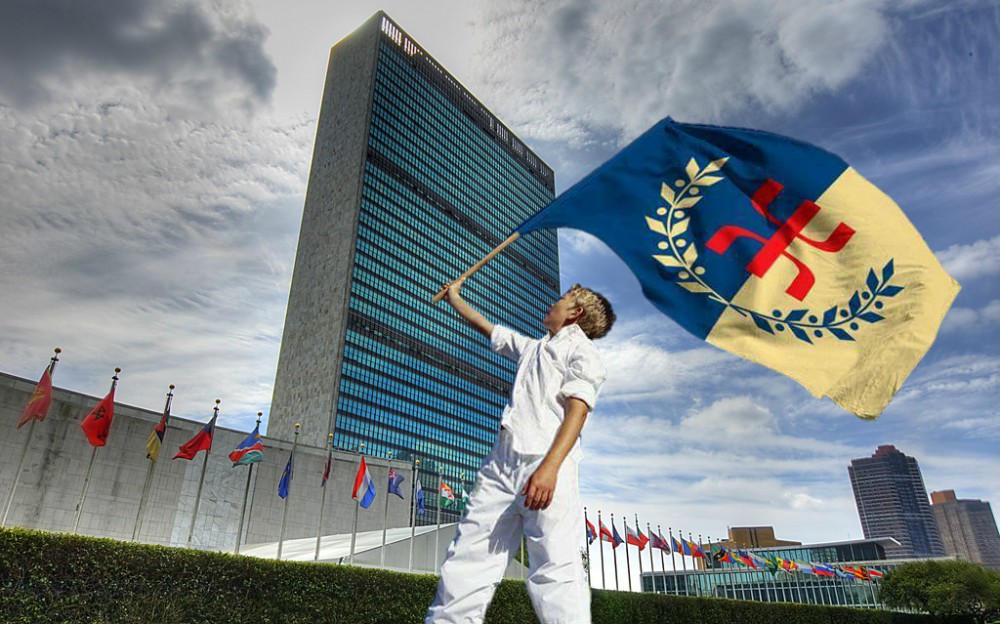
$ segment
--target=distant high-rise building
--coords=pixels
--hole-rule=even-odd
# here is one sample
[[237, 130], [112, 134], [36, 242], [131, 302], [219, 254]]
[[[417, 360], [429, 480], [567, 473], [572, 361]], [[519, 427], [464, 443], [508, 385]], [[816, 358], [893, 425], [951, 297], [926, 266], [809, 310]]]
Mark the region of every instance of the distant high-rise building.
[[961, 559], [978, 563], [990, 568], [1000, 570], [1000, 534], [989, 502], [970, 499], [957, 499], [954, 490], [945, 490], [931, 493], [931, 508], [941, 536], [945, 552]]
[[891, 445], [881, 445], [871, 457], [852, 459], [849, 471], [852, 486], [864, 536], [870, 539], [890, 537], [899, 542], [899, 546], [886, 546], [886, 555], [891, 558], [944, 556], [944, 551], [940, 535], [929, 505], [927, 492], [916, 459], [904, 454]]
[[[521, 222], [554, 199], [554, 172], [387, 16], [380, 12], [332, 48], [319, 120], [268, 425], [269, 436], [290, 438], [294, 423], [302, 422], [300, 443], [322, 446], [333, 431], [335, 447], [385, 457], [419, 460], [428, 507], [435, 507], [439, 473], [456, 491], [470, 487], [483, 457], [492, 446], [516, 370], [514, 363], [492, 353], [487, 343], [445, 304], [431, 305], [429, 298], [504, 240]], [[540, 319], [559, 294], [557, 235], [552, 230], [526, 236], [508, 248], [468, 283], [462, 295], [491, 319], [532, 337], [544, 334]]]
[[794, 546], [801, 545], [800, 541], [781, 540], [776, 538], [773, 526], [754, 526], [752, 527], [730, 527], [728, 531], [728, 539], [720, 541], [722, 545], [728, 548], [763, 548], [781, 546]]

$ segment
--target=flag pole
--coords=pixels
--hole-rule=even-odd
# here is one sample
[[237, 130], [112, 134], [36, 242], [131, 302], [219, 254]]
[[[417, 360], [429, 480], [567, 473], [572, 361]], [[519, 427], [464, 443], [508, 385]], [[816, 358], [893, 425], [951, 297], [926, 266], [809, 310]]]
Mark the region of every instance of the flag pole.
[[[690, 591], [687, 572], [685, 554], [685, 549], [689, 550], [684, 543], [682, 544], [681, 553], [680, 553], [682, 565], [682, 572], [684, 579], [684, 586], [685, 596], [690, 596]], [[678, 537], [680, 542], [684, 542], [682, 530], [679, 529]]]
[[[617, 545], [614, 541], [614, 537], [612, 537], [613, 559], [614, 568], [615, 586], [616, 591], [619, 591], [619, 577], [617, 565]], [[614, 516], [611, 512], [612, 536], [613, 536], [616, 529], [614, 526]], [[627, 548], [627, 541], [626, 546]]]
[[[454, 281], [465, 280], [481, 268], [507, 246], [514, 242], [520, 235], [518, 232], [514, 232], [481, 260], [474, 265]], [[442, 299], [448, 291], [446, 286], [432, 298], [432, 302], [436, 303]]]
[[603, 538], [600, 533], [600, 530], [603, 525], [601, 519], [601, 513], [598, 509], [598, 518], [599, 522], [598, 529], [598, 534], [599, 548], [601, 567], [601, 573], [602, 589], [606, 589], [604, 564], [603, 545]]
[[[653, 548], [652, 544], [653, 538], [650, 537], [646, 545], [649, 546], [649, 579], [653, 586], [653, 593], [656, 594], [656, 574], [653, 573]], [[649, 526], [648, 521], [646, 524], [646, 532], [652, 534], [653, 528]], [[635, 523], [639, 525], [639, 516], [635, 516]], [[642, 584], [642, 580], [640, 579], [639, 583]]]
[[[92, 453], [86, 474], [76, 508], [73, 527], [71, 534], [76, 534], [82, 514], [82, 510], [95, 461], [97, 447], [92, 445]], [[115, 374], [112, 378], [111, 392], [115, 389], [121, 369], [116, 366]]]
[[289, 471], [288, 492], [284, 500], [284, 505], [277, 552], [277, 558], [280, 562], [281, 559], [285, 534], [289, 501], [291, 497], [291, 489], [294, 471], [294, 454], [296, 450], [298, 437], [300, 430], [300, 423], [296, 423], [294, 432], [293, 445], [290, 458], [291, 470]]
[[[5, 503], [3, 515], [0, 521], [0, 526], [6, 526], [8, 515], [21, 474], [26, 456], [30, 446], [37, 418], [32, 418], [27, 435], [24, 442], [16, 470], [14, 480]], [[48, 372], [51, 382], [51, 377], [54, 371], [61, 349], [57, 347], [55, 350], [55, 355], [51, 358]]]
[[585, 570], [588, 581], [588, 586], [592, 586], [590, 558], [591, 557], [590, 548], [591, 543], [589, 537], [589, 533], [588, 524], [589, 520], [587, 516], [587, 508], [584, 506], [585, 526], [584, 524], [585, 536], [585, 545], [587, 556]]
[[[137, 514], [131, 541], [136, 542], [141, 528], [142, 521], [151, 485], [152, 477], [156, 461], [155, 459], [151, 459], [147, 469], [143, 490]], [[170, 384], [165, 404], [164, 413], [169, 419], [169, 414], [173, 393], [174, 385]]]
[[408, 572], [412, 572], [413, 551], [415, 538], [415, 532], [417, 512], [416, 487], [419, 482], [419, 459], [414, 459], [413, 482], [411, 489], [411, 539], [409, 545]]
[[436, 572], [438, 569], [439, 548], [441, 521], [441, 510], [442, 504], [441, 487], [443, 483], [443, 467], [439, 467], [439, 482], [437, 498], [437, 528], [435, 534], [435, 548], [433, 558], [433, 565], [432, 572]]
[[316, 546], [314, 560], [318, 562], [320, 553], [323, 522], [323, 518], [325, 509], [325, 501], [327, 490], [326, 485], [329, 475], [325, 473], [328, 466], [332, 474], [332, 454], [334, 433], [328, 433], [327, 447], [328, 453], [326, 466], [324, 468], [324, 480], [322, 485], [323, 489], [321, 500], [317, 532]]
[[[384, 506], [383, 529], [381, 548], [381, 558], [380, 567], [384, 569], [385, 565], [385, 553], [387, 533], [388, 510], [389, 502], [388, 483], [387, 485]], [[392, 467], [392, 451], [388, 451], [387, 456], [388, 456], [389, 470], [391, 473]]]
[[[248, 471], [245, 486], [244, 496], [242, 502], [234, 551], [234, 554], [239, 555], [243, 534], [244, 519], [246, 514], [247, 502], [248, 502], [252, 471], [254, 462], [248, 465]], [[259, 428], [262, 418], [262, 412], [258, 412], [255, 431], [259, 432]]]
[[[359, 515], [360, 501], [355, 499], [355, 505], [351, 544], [349, 558], [349, 565], [353, 565], [356, 542], [358, 518]], [[365, 443], [361, 443], [359, 447], [359, 454], [363, 454], [363, 450], [365, 446]]]
[[[674, 547], [672, 541], [672, 534], [670, 534], [670, 527], [668, 527], [668, 535], [671, 541], [668, 543], [671, 553], [672, 567], [674, 575], [673, 574], [674, 586], [674, 595], [677, 595], [676, 574], [676, 560], [674, 554]], [[663, 569], [665, 578], [665, 560], [662, 550], [661, 552], [661, 568]], [[658, 531], [658, 536], [662, 537], [661, 525], [657, 525]], [[666, 584], [664, 581], [664, 591], [666, 594]]]
[[[623, 515], [623, 524], [626, 534], [624, 546], [625, 548], [625, 556], [627, 568], [627, 576], [629, 592], [633, 591], [632, 587], [630, 567], [630, 555], [628, 549], [629, 544], [628, 539], [629, 535], [627, 527], [627, 517]], [[641, 552], [640, 554], [640, 565], [641, 563]]]
[[[199, 509], [201, 496], [207, 467], [208, 459], [211, 449], [210, 447], [205, 452], [203, 463], [192, 516], [192, 520], [189, 529], [189, 534], [187, 540], [186, 547], [191, 549], [193, 540], [193, 535], [196, 523], [197, 514]], [[220, 400], [216, 399], [215, 403], [213, 419], [218, 415]]]

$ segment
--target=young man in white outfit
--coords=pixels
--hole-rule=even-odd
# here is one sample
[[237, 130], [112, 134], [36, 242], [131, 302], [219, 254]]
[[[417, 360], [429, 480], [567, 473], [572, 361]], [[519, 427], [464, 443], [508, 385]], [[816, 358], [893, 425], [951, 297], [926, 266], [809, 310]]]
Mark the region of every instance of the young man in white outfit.
[[616, 319], [610, 305], [602, 295], [576, 285], [551, 307], [542, 322], [548, 333], [541, 339], [530, 339], [502, 326], [495, 326], [459, 296], [464, 279], [448, 285], [446, 299], [463, 318], [491, 340], [494, 351], [519, 362], [510, 400], [505, 407], [496, 443], [482, 465], [476, 486], [443, 564], [437, 594], [426, 615], [426, 624], [481, 623], [502, 575], [525, 536], [530, 566], [527, 587], [536, 613], [543, 624], [590, 624], [590, 591], [585, 581], [580, 546], [584, 530], [576, 467], [581, 456], [579, 437], [587, 416], [593, 407], [606, 373], [592, 340], [605, 336]]

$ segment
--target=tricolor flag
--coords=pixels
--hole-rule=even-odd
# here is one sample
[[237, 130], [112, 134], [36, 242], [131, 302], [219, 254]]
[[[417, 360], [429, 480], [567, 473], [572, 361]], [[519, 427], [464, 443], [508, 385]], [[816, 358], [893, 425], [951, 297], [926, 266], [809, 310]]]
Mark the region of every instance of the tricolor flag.
[[878, 570], [870, 568], [867, 570], [868, 576], [869, 574], [870, 579], [881, 578], [883, 577], [883, 573]]
[[400, 499], [405, 498], [400, 488], [400, 487], [405, 478], [402, 474], [397, 473], [394, 468], [390, 468], [388, 475], [388, 492], [397, 495]]
[[27, 404], [21, 414], [16, 427], [19, 428], [33, 420], [44, 421], [50, 406], [52, 398], [52, 388], [51, 367], [47, 367], [43, 373]]
[[593, 524], [589, 520], [585, 520], [586, 524], [587, 538], [588, 545], [592, 544], [597, 538], [597, 532]]
[[194, 458], [197, 453], [203, 450], [207, 451], [211, 450], [218, 412], [217, 409], [211, 420], [193, 437], [190, 440], [180, 447], [173, 459], [183, 459], [190, 460]]
[[159, 422], [151, 433], [146, 445], [147, 453], [147, 458], [153, 462], [157, 460], [159, 452], [161, 448], [165, 433], [169, 416], [169, 402], [163, 413]]
[[757, 563], [751, 555], [742, 550], [737, 550], [736, 555], [735, 555], [738, 560], [745, 565], [754, 569], [758, 567]]
[[834, 569], [830, 566], [825, 564], [820, 564], [816, 563], [818, 564], [813, 564], [813, 573], [818, 576], [829, 577], [834, 577], [835, 573]]
[[440, 496], [443, 500], [442, 503], [442, 507], [452, 507], [456, 505], [456, 499], [452, 488], [442, 481], [440, 485]]
[[81, 426], [90, 444], [95, 447], [100, 447], [106, 445], [107, 439], [114, 415], [114, 397], [115, 389], [113, 386], [111, 390], [85, 418], [81, 424]]
[[679, 541], [675, 538], [671, 537], [671, 540], [673, 544], [673, 551], [680, 554], [690, 556], [692, 554], [687, 542], [683, 540]]
[[233, 463], [234, 466], [239, 465], [246, 465], [262, 461], [264, 448], [260, 438], [259, 423], [252, 432], [238, 445], [234, 451], [229, 454], [229, 458]]
[[600, 532], [599, 530], [600, 540], [603, 541], [613, 543], [615, 542], [614, 538], [610, 530], [599, 519]]
[[415, 495], [417, 506], [417, 515], [425, 515], [424, 496], [422, 486], [419, 479], [416, 484], [416, 491]]
[[641, 530], [633, 530], [625, 521], [626, 536], [627, 544], [637, 546], [640, 551], [644, 550], [645, 546], [649, 542], [649, 538], [642, 534]]
[[815, 396], [828, 396], [843, 408], [865, 418], [877, 418], [933, 342], [941, 322], [960, 286], [948, 275], [898, 206], [839, 157], [791, 138], [753, 130], [676, 123], [665, 118], [517, 228], [516, 235], [547, 228], [569, 227], [585, 231], [604, 241], [631, 269], [651, 303], [694, 335], [718, 347], [781, 372], [799, 382]]
[[361, 507], [367, 509], [375, 499], [376, 491], [374, 484], [370, 476], [364, 457], [361, 458], [352, 493], [352, 498], [360, 503]]
[[685, 554], [688, 554], [693, 557], [701, 558], [705, 558], [705, 554], [699, 545], [691, 541], [684, 540], [685, 544]]
[[278, 492], [280, 498], [285, 499], [287, 498], [290, 492], [290, 486], [293, 476], [293, 454], [291, 452], [285, 468], [279, 481]]

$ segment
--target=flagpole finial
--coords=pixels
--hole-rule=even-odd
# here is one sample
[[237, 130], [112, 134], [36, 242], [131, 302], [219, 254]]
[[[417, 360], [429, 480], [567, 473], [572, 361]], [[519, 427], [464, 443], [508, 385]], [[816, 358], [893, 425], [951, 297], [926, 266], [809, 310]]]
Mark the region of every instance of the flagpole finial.
[[387, 452], [387, 456], [390, 460], [392, 458], [393, 454], [393, 453], [391, 450]]
[[216, 406], [218, 406], [221, 402], [221, 400], [220, 399], [216, 399], [215, 402]]
[[170, 391], [172, 391], [174, 390], [176, 386], [173, 384], [169, 384], [168, 388], [169, 388]]
[[257, 418], [256, 423], [258, 427], [259, 427], [262, 417], [262, 412], [258, 412], [257, 414]]
[[62, 351], [62, 349], [58, 347], [57, 346], [54, 350], [55, 354], [58, 356]]
[[419, 459], [415, 459], [415, 464], [418, 465], [420, 464], [420, 460]]
[[298, 434], [301, 427], [300, 423], [295, 423], [295, 427], [294, 425], [296, 435]]
[[328, 440], [331, 441], [333, 440], [334, 436], [334, 434], [333, 433], [329, 433], [328, 436]]

